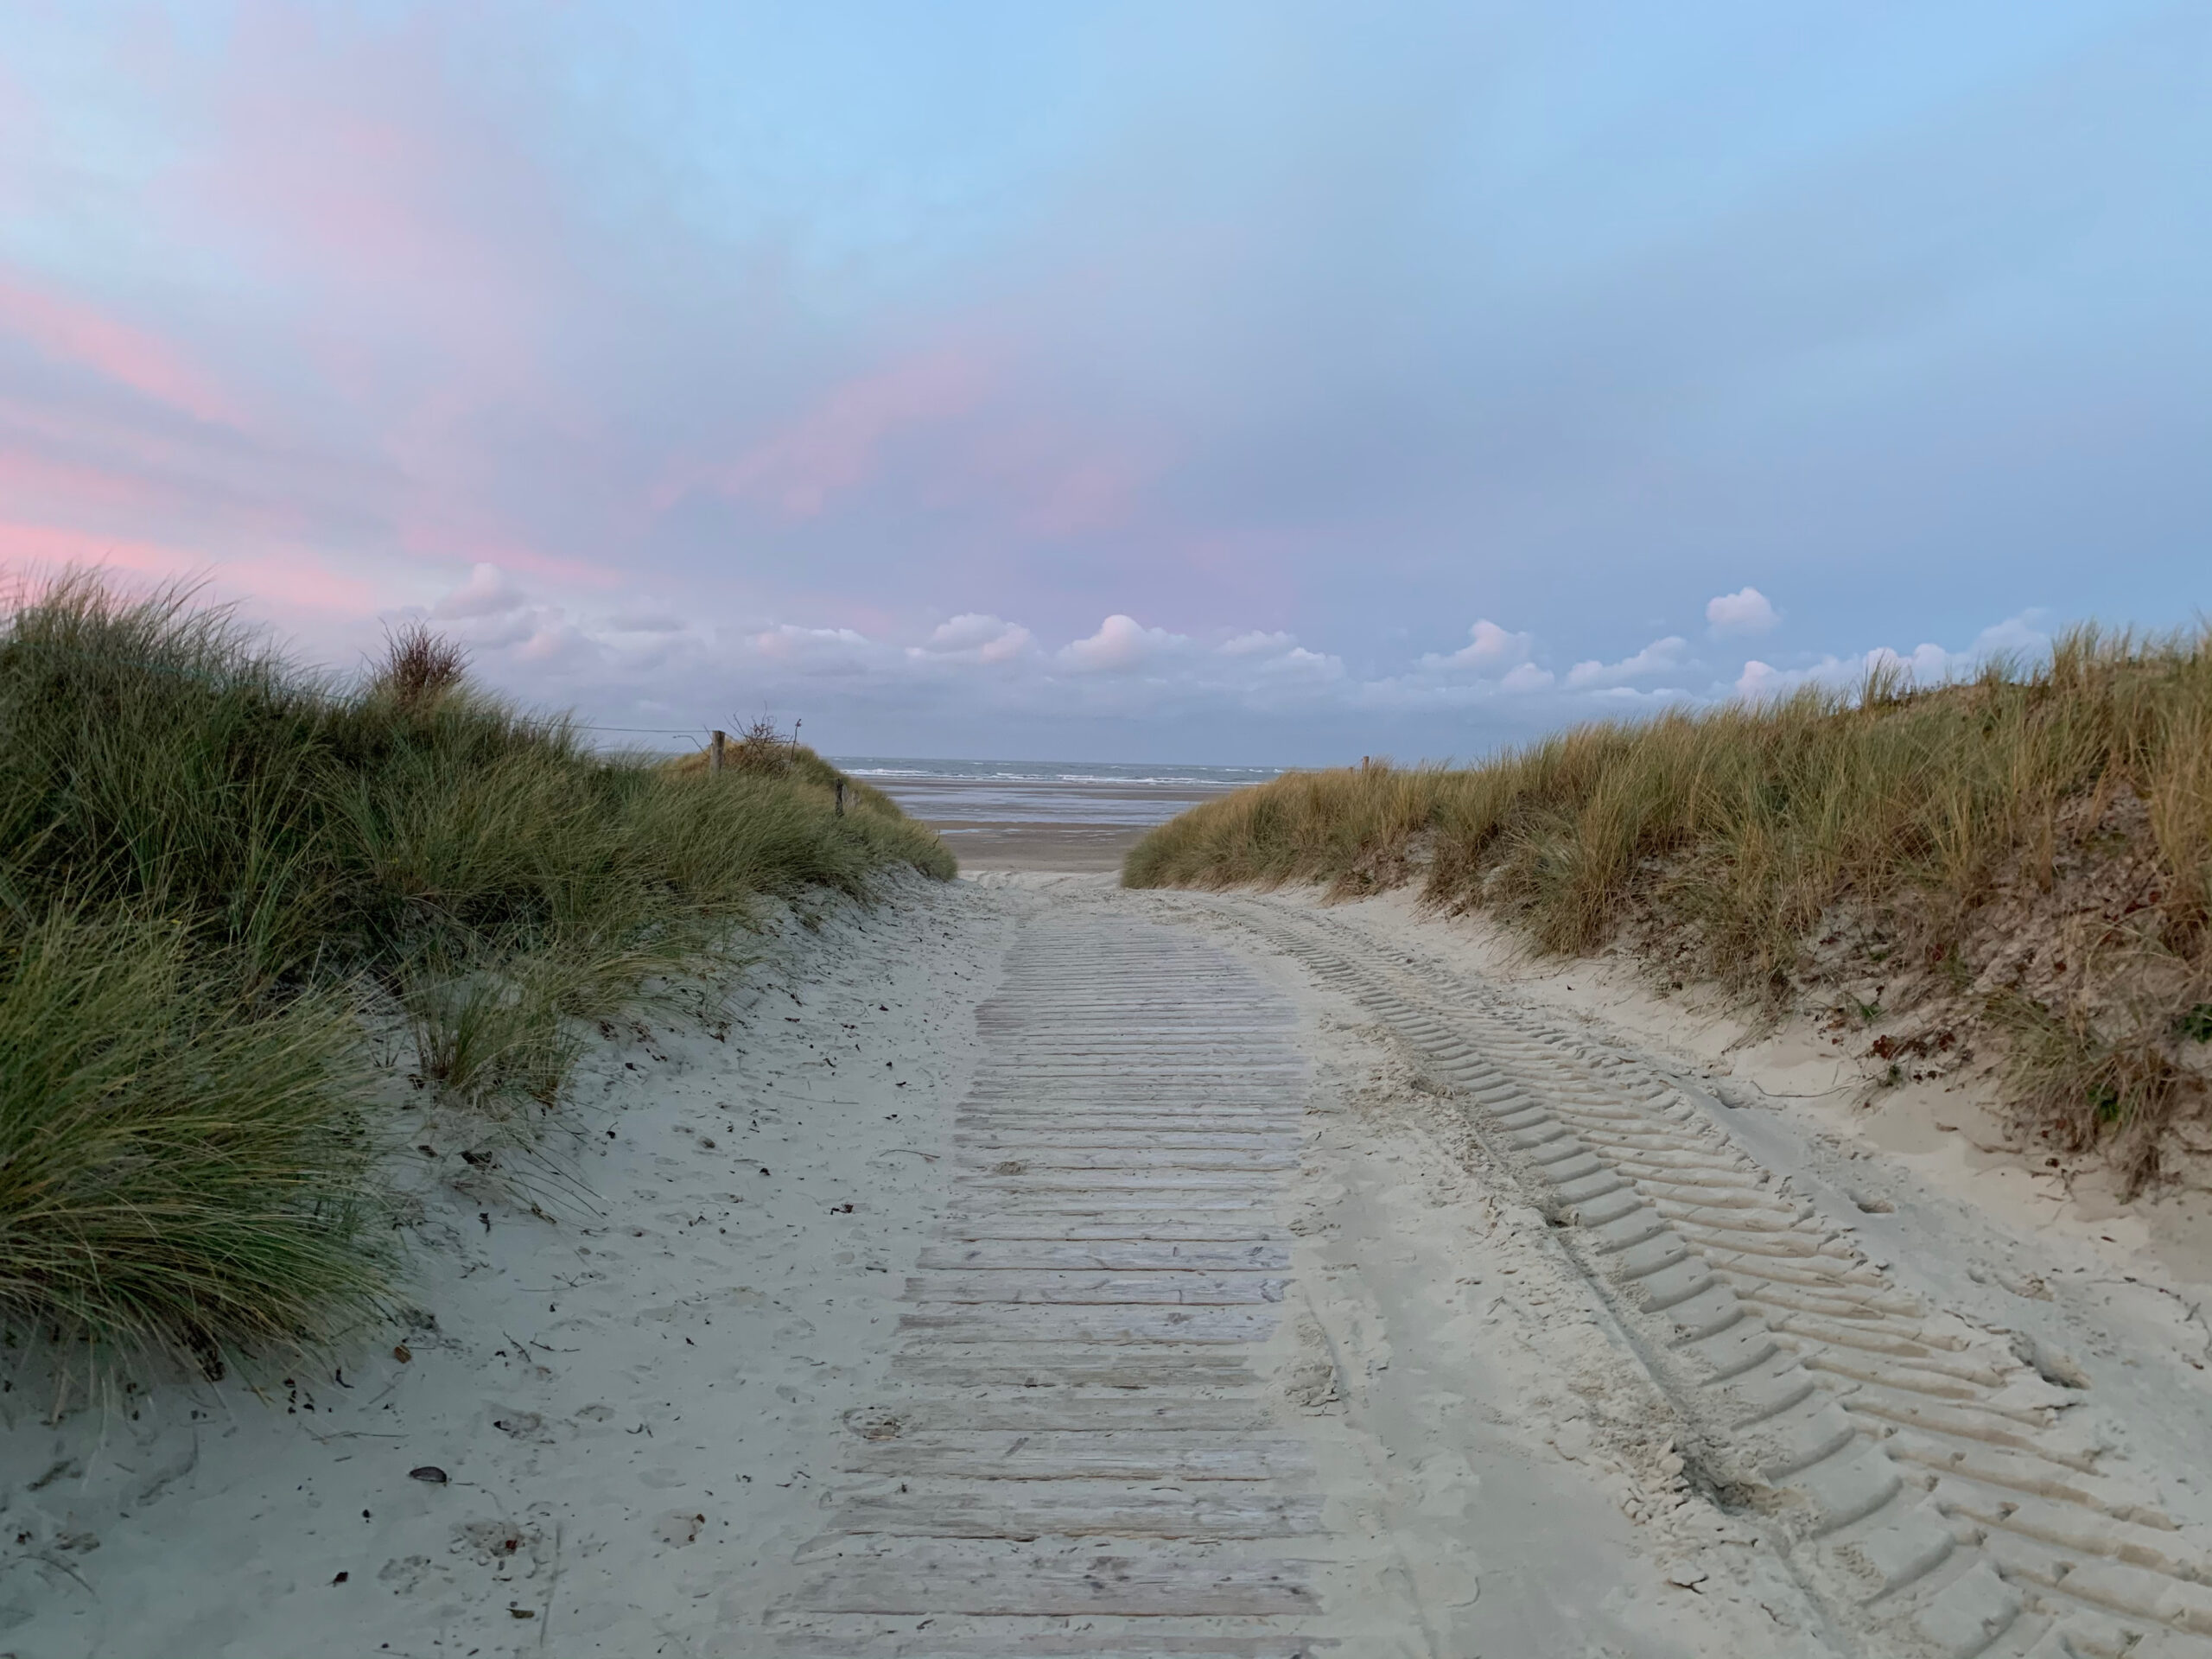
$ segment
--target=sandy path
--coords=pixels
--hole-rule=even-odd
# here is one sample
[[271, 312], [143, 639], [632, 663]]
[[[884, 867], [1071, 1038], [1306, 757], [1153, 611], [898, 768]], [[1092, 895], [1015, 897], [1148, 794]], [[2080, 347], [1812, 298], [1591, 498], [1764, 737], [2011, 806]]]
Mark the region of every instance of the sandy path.
[[1893, 1174], [1859, 1158], [1849, 1182], [1666, 1060], [1534, 1005], [1404, 924], [1250, 896], [1124, 893], [1101, 879], [1029, 876], [915, 885], [884, 911], [785, 928], [721, 1016], [656, 1023], [595, 1058], [578, 1114], [543, 1160], [497, 1160], [433, 1119], [419, 1125], [418, 1320], [271, 1388], [164, 1386], [117, 1409], [43, 1421], [19, 1371], [0, 1448], [0, 1655], [288, 1658], [296, 1655], [1346, 1655], [1348, 1659], [1801, 1659], [1936, 1654], [2173, 1659], [2212, 1655], [2205, 1492], [2212, 1429], [2186, 1356], [2061, 1294], [2010, 1315], [2000, 1285], [2037, 1286], [2037, 1245], [1923, 1216]]
[[777, 1652], [848, 1655], [1683, 1655], [1826, 1653], [1818, 1614], [1751, 1533], [1685, 1513], [1666, 1402], [1616, 1358], [1602, 1309], [1524, 1205], [1503, 1209], [1450, 1170], [1464, 1151], [1435, 1139], [1387, 1049], [1322, 1019], [1281, 963], [1243, 963], [1138, 899], [1090, 883], [1012, 884], [999, 890], [1018, 919], [1001, 990], [978, 1017], [985, 1051], [953, 1128], [958, 1173], [908, 1288], [902, 1343], [875, 1397], [849, 1416], [844, 1490], [768, 1622]]

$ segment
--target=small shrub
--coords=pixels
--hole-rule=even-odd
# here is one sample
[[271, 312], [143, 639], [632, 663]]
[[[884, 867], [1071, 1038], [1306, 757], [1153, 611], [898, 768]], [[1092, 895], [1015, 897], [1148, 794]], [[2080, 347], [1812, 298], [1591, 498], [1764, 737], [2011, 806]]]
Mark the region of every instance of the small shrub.
[[389, 634], [385, 662], [373, 678], [374, 687], [389, 696], [404, 709], [416, 710], [461, 686], [467, 664], [467, 653], [456, 644], [433, 632], [425, 623], [411, 622]]

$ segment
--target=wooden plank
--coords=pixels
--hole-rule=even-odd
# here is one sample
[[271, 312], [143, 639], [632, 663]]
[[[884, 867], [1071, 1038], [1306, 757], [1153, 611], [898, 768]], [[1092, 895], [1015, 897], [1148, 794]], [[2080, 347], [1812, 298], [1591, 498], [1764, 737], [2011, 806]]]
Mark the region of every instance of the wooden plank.
[[1192, 1149], [1302, 1150], [1311, 1132], [1301, 1116], [1253, 1114], [1238, 1121], [1225, 1121], [1221, 1115], [1206, 1109], [1146, 1112], [1065, 1105], [1023, 1115], [1003, 1112], [959, 1115], [955, 1121], [955, 1143], [960, 1146], [1003, 1140], [1010, 1143], [1067, 1146], [1167, 1147], [1177, 1143], [1166, 1137], [1198, 1136]]
[[1217, 1089], [1198, 1093], [1184, 1089], [1158, 1091], [1122, 1086], [1077, 1096], [1062, 1090], [1047, 1093], [1029, 1088], [998, 1090], [974, 1087], [958, 1109], [962, 1114], [1053, 1115], [1080, 1108], [1088, 1113], [1140, 1116], [1207, 1116], [1226, 1123], [1274, 1118], [1295, 1122], [1306, 1115], [1301, 1098], [1278, 1089], [1241, 1090]]
[[969, 1206], [988, 1214], [1007, 1216], [1051, 1213], [1071, 1217], [1154, 1216], [1166, 1221], [1194, 1212], [1250, 1212], [1257, 1220], [1245, 1224], [1255, 1225], [1274, 1215], [1277, 1194], [1273, 1186], [1258, 1189], [1185, 1188], [1160, 1187], [1147, 1190], [1096, 1190], [1085, 1185], [1073, 1190], [1004, 1186], [966, 1194]]
[[893, 1372], [902, 1382], [932, 1382], [969, 1394], [989, 1387], [1035, 1389], [1164, 1390], [1182, 1394], [1198, 1388], [1249, 1391], [1259, 1384], [1241, 1349], [1220, 1346], [1188, 1348], [1033, 1344], [1001, 1342], [959, 1346], [926, 1342], [904, 1349], [894, 1361]]
[[1311, 1612], [1319, 1605], [1299, 1564], [1287, 1561], [1211, 1561], [1141, 1553], [1030, 1547], [1030, 1559], [1014, 1559], [981, 1541], [976, 1545], [932, 1544], [895, 1554], [842, 1559], [799, 1589], [791, 1605], [811, 1611], [924, 1615], [944, 1614], [1077, 1616], [1088, 1614], [1168, 1617], [1266, 1616]]
[[1262, 1222], [1273, 1216], [1280, 1191], [1274, 1184], [1233, 1186], [1213, 1184], [1185, 1185], [1166, 1179], [1136, 1185], [1110, 1177], [1088, 1183], [1073, 1180], [1049, 1181], [1036, 1178], [1004, 1178], [1000, 1186], [963, 1185], [955, 1198], [969, 1211], [1020, 1215], [1050, 1210], [1077, 1217], [1093, 1212], [1121, 1214], [1146, 1209], [1165, 1216], [1185, 1215], [1195, 1211], [1255, 1210]]
[[1079, 1119], [1078, 1127], [1112, 1127], [1122, 1120], [1156, 1123], [1164, 1128], [1246, 1135], [1278, 1135], [1299, 1127], [1309, 1115], [1301, 1099], [1278, 1093], [1241, 1102], [1217, 1096], [1155, 1102], [1128, 1096], [1072, 1103], [1062, 1097], [1042, 1099], [987, 1098], [970, 1096], [959, 1105], [955, 1116], [960, 1124], [1002, 1121], [1014, 1128], [1049, 1127]]
[[997, 1537], [1018, 1540], [1094, 1535], [1228, 1540], [1311, 1535], [1321, 1532], [1322, 1499], [1317, 1495], [1286, 1495], [1253, 1491], [1236, 1483], [1209, 1482], [1186, 1491], [1130, 1482], [1087, 1481], [1076, 1487], [1057, 1483], [992, 1484], [988, 1489], [949, 1491], [939, 1489], [855, 1495], [839, 1509], [836, 1524], [849, 1534], [938, 1537]]
[[961, 1135], [956, 1141], [955, 1167], [990, 1173], [1050, 1170], [1233, 1171], [1262, 1173], [1294, 1170], [1300, 1162], [1294, 1150], [1135, 1143], [1118, 1147], [1070, 1147], [1028, 1142], [984, 1141]]
[[1223, 1305], [1277, 1303], [1283, 1300], [1287, 1278], [1252, 1274], [1168, 1271], [1128, 1274], [1006, 1269], [974, 1269], [912, 1276], [906, 1281], [906, 1296], [914, 1302], [1041, 1304], [1146, 1304]]
[[944, 1342], [1022, 1341], [1035, 1342], [1222, 1344], [1264, 1342], [1279, 1320], [1274, 1311], [1237, 1307], [1080, 1307], [1039, 1306], [1026, 1307], [968, 1307], [906, 1313], [899, 1320], [899, 1330], [908, 1337]]
[[940, 1236], [952, 1243], [993, 1241], [1043, 1241], [1073, 1243], [1111, 1241], [1171, 1243], [1224, 1243], [1241, 1245], [1278, 1243], [1287, 1236], [1273, 1224], [1271, 1209], [1246, 1216], [1196, 1215], [1183, 1211], [1084, 1217], [970, 1212], [946, 1217], [940, 1224]]
[[1203, 1271], [1281, 1271], [1290, 1267], [1290, 1252], [1286, 1245], [1268, 1243], [1228, 1244], [1138, 1242], [1058, 1243], [1010, 1241], [925, 1247], [917, 1264], [923, 1270], [991, 1269], [1142, 1271], [1183, 1269]]
[[1135, 1192], [1202, 1191], [1268, 1195], [1280, 1192], [1282, 1183], [1273, 1173], [1237, 1170], [1185, 1169], [1170, 1166], [1154, 1170], [1126, 1167], [1096, 1171], [1033, 1169], [1018, 1159], [1006, 1159], [989, 1170], [961, 1169], [955, 1176], [955, 1187], [961, 1192], [988, 1193], [1088, 1192]]
[[1342, 1646], [1338, 1638], [1306, 1637], [1290, 1630], [1253, 1636], [1190, 1633], [1171, 1620], [1088, 1618], [1072, 1630], [1061, 1619], [945, 1618], [926, 1620], [926, 1628], [910, 1628], [905, 1620], [887, 1630], [879, 1615], [773, 1614], [773, 1653], [791, 1659], [1315, 1659]]
[[1273, 1426], [1272, 1412], [1264, 1399], [1241, 1396], [1204, 1398], [1192, 1393], [1165, 1394], [1154, 1389], [1140, 1397], [1090, 1397], [1053, 1389], [1026, 1389], [1012, 1394], [967, 1394], [938, 1398], [899, 1398], [845, 1414], [847, 1428], [871, 1443], [925, 1433], [1059, 1430], [1096, 1432], [1133, 1429], [1261, 1432]]
[[1173, 1084], [1203, 1078], [1205, 1082], [1291, 1082], [1305, 1073], [1305, 1065], [1298, 1059], [1213, 1053], [1212, 1044], [1193, 1044], [1189, 1052], [1170, 1058], [1158, 1046], [1146, 1046], [1121, 1053], [1046, 1053], [1040, 1043], [1030, 1042], [1014, 1076], [1032, 1082], [1053, 1082], [1065, 1077], [1077, 1082], [1100, 1082], [1127, 1089], [1131, 1058], [1144, 1058], [1144, 1081], [1148, 1089], [1173, 1089]]
[[950, 1478], [1001, 1481], [1090, 1479], [1253, 1482], [1311, 1472], [1311, 1460], [1302, 1443], [1287, 1438], [1230, 1432], [1119, 1429], [1107, 1431], [1052, 1430], [926, 1433], [852, 1445], [847, 1466], [856, 1472], [886, 1478]]
[[1144, 1128], [1118, 1128], [1085, 1115], [1058, 1122], [1019, 1118], [1002, 1123], [986, 1123], [963, 1116], [952, 1146], [1065, 1146], [1068, 1148], [1087, 1148], [1090, 1146], [1142, 1146], [1146, 1148], [1191, 1148], [1205, 1153], [1277, 1153], [1284, 1148], [1299, 1148], [1306, 1135], [1295, 1129], [1266, 1130], [1243, 1125], [1208, 1128], [1172, 1120], [1144, 1122]]

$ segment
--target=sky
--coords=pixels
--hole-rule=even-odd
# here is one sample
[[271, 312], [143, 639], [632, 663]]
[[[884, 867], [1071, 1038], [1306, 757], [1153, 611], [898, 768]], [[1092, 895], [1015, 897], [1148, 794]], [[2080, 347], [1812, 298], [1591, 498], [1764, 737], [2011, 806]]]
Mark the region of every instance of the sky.
[[1891, 657], [1936, 679], [2086, 619], [2167, 629], [2199, 618], [2212, 544], [2212, 7], [2191, 3], [1457, 3], [674, 4], [0, 3], [0, 572], [19, 587], [89, 563], [130, 584], [194, 581], [321, 664], [355, 670], [392, 626], [421, 618], [466, 644], [485, 683], [612, 728], [688, 734], [769, 714], [836, 753], [1291, 764], [1480, 755], [1567, 723], [1851, 680]]

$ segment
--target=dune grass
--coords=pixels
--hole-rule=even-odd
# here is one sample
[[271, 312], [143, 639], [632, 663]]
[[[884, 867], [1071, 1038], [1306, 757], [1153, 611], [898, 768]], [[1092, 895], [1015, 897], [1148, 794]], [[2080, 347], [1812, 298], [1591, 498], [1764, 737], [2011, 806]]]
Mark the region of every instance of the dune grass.
[[469, 687], [459, 653], [420, 630], [395, 639], [385, 663], [357, 684], [298, 671], [231, 617], [174, 594], [134, 601], [79, 576], [26, 598], [0, 624], [0, 1323], [114, 1354], [187, 1356], [211, 1371], [258, 1346], [325, 1339], [392, 1294], [391, 1228], [376, 1177], [391, 1108], [363, 1054], [364, 1022], [410, 1034], [417, 1082], [448, 1108], [519, 1125], [559, 1098], [590, 1025], [629, 1012], [670, 979], [713, 969], [762, 898], [827, 891], [867, 899], [894, 867], [950, 877], [953, 861], [934, 836], [872, 791], [849, 790], [849, 810], [834, 813], [835, 770], [802, 749], [780, 775], [741, 770], [710, 778], [652, 760], [595, 754], [563, 720], [528, 716]]
[[[1994, 663], [1972, 682], [1923, 689], [1880, 673], [1852, 695], [1809, 689], [1778, 702], [1579, 727], [1471, 768], [1390, 766], [1294, 774], [1186, 811], [1133, 849], [1123, 872], [1129, 886], [1325, 883], [1342, 896], [1418, 881], [1428, 904], [1496, 914], [1544, 952], [1573, 954], [1625, 943], [1668, 976], [1711, 978], [1776, 1007], [1861, 979], [1885, 982], [1887, 1008], [1959, 1007], [2012, 1035], [2010, 1091], [2031, 1130], [2075, 1150], [2109, 1139], [2136, 1182], [2156, 1172], [2164, 1130], [2202, 1106], [2202, 1043], [2191, 1021], [2212, 1024], [2212, 632], [2152, 638], [2082, 628], [2036, 664]], [[1911, 1053], [1883, 1075], [1903, 1081]]]

